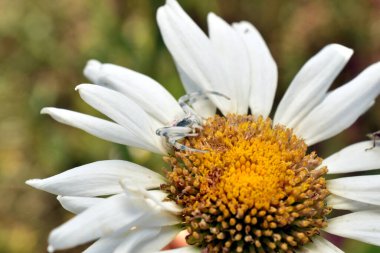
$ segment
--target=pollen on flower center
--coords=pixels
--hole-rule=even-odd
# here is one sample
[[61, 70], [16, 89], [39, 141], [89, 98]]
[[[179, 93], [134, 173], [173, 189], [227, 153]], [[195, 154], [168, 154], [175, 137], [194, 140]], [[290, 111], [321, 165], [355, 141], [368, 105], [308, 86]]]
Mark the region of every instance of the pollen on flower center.
[[272, 126], [271, 119], [256, 118], [251, 115], [236, 115], [232, 114], [225, 117], [216, 116], [208, 119], [198, 137], [190, 137], [185, 140], [186, 146], [210, 152], [202, 153], [183, 151], [177, 151], [167, 159], [173, 170], [167, 173], [168, 183], [161, 187], [169, 193], [169, 197], [184, 207], [182, 214], [185, 227], [189, 232], [187, 242], [205, 249], [209, 252], [293, 252], [299, 247], [311, 241], [313, 236], [319, 233], [319, 229], [327, 225], [324, 217], [331, 211], [325, 204], [325, 199], [328, 194], [323, 176], [327, 171], [326, 167], [316, 169], [322, 161], [315, 153], [307, 154], [307, 147], [303, 140], [296, 137], [291, 130], [281, 126]]

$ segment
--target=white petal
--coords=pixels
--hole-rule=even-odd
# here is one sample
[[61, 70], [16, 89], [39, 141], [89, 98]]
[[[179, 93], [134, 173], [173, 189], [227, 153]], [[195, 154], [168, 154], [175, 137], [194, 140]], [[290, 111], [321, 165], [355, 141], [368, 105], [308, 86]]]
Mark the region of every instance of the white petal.
[[201, 253], [201, 250], [199, 248], [191, 246], [185, 246], [187, 247], [183, 247], [175, 249], [159, 251], [153, 252], [154, 253]]
[[317, 236], [312, 238], [313, 242], [308, 244], [302, 248], [303, 249], [296, 252], [303, 253], [344, 253], [344, 252], [327, 240], [320, 236]]
[[180, 229], [176, 227], [163, 227], [157, 236], [147, 242], [141, 243], [136, 248], [136, 249], [130, 252], [138, 253], [153, 252], [161, 249], [170, 243], [174, 238], [180, 231]]
[[126, 145], [132, 146], [144, 149], [149, 150], [156, 153], [163, 153], [157, 147], [152, 145], [145, 142], [140, 138], [138, 138], [129, 130], [115, 123], [105, 120], [84, 114], [76, 112], [63, 109], [53, 108], [43, 108], [41, 111], [42, 114], [47, 114], [49, 115], [59, 122], [65, 124], [78, 128], [95, 136], [102, 139], [116, 143]]
[[128, 194], [130, 191], [134, 194], [138, 194], [142, 197], [146, 199], [148, 203], [153, 207], [151, 208], [159, 207], [159, 209], [162, 209], [168, 212], [175, 214], [179, 214], [182, 210], [183, 209], [172, 201], [167, 201], [167, 193], [164, 192], [160, 190], [146, 190], [142, 185], [135, 181], [130, 179], [131, 178], [122, 178], [124, 179], [120, 180], [120, 184], [126, 192]]
[[295, 133], [304, 138], [307, 144], [311, 145], [329, 138], [341, 132], [355, 122], [357, 118], [367, 110], [374, 104], [374, 100], [380, 92], [380, 62], [372, 65], [365, 70], [358, 76], [350, 82], [341, 87], [338, 88], [328, 94], [325, 99], [308, 114], [295, 128]]
[[[146, 252], [150, 252], [158, 250], [169, 244], [180, 230], [177, 226], [170, 226], [161, 225], [157, 226], [162, 218], [161, 214], [153, 217], [148, 215], [139, 220], [139, 230], [132, 229], [128, 231], [124, 232], [116, 233], [110, 236], [104, 237], [98, 240], [89, 247], [84, 253], [93, 253], [114, 252], [115, 249], [120, 246], [119, 250], [123, 249], [129, 246], [130, 241], [137, 237], [135, 231], [151, 231], [149, 230], [159, 231], [159, 234], [149, 240], [146, 238], [140, 238], [144, 240], [130, 251], [126, 250], [122, 252], [131, 252], [135, 253], [139, 252], [143, 253]], [[145, 226], [150, 222], [154, 222], [150, 224], [152, 226]]]
[[[148, 228], [146, 229], [136, 229], [129, 232], [126, 237], [121, 244], [117, 246], [113, 253], [134, 253], [141, 252], [138, 246], [141, 244], [149, 244], [149, 241], [156, 237], [159, 233], [160, 232], [160, 228]], [[149, 251], [144, 251], [147, 252]]]
[[177, 214], [181, 213], [182, 209], [179, 205], [175, 204], [175, 202], [171, 201], [167, 201], [166, 193], [162, 193], [166, 196], [165, 197], [155, 194], [155, 192], [157, 193], [160, 191], [147, 191], [146, 198], [152, 201], [149, 203], [153, 203], [157, 205], [162, 209], [173, 214]]
[[358, 201], [362, 202], [376, 205], [380, 205], [380, 175], [369, 175], [367, 176], [354, 176], [335, 179], [329, 180], [327, 182], [327, 187], [330, 192], [339, 196]]
[[143, 199], [137, 198], [128, 198], [125, 194], [121, 194], [108, 198], [103, 202], [90, 208], [76, 216], [72, 219], [55, 229], [50, 233], [49, 240], [50, 249], [56, 250], [70, 248], [98, 238], [110, 235], [126, 227], [132, 227], [138, 225], [138, 220], [145, 215], [144, 214], [149, 213]]
[[234, 108], [232, 112], [239, 114], [247, 114], [248, 110], [248, 104], [250, 89], [250, 69], [250, 61], [245, 43], [241, 35], [222, 19], [211, 12], [208, 16], [208, 23], [210, 40], [214, 48], [220, 57], [222, 63], [228, 71], [226, 73], [228, 76], [228, 86], [229, 84], [231, 93], [227, 94], [232, 101]]
[[118, 234], [114, 235], [101, 238], [95, 242], [82, 253], [98, 253], [113, 252], [113, 251], [116, 247], [122, 243], [125, 238], [124, 234]]
[[156, 206], [152, 206], [148, 204], [152, 210], [153, 214], [147, 216], [139, 223], [140, 227], [148, 228], [151, 227], [155, 227], [172, 226], [181, 224], [181, 220], [176, 216], [171, 213], [170, 213], [163, 209]]
[[359, 212], [356, 212], [334, 218], [329, 220], [328, 225], [324, 230], [329, 233], [344, 237], [362, 241], [368, 243], [375, 245], [380, 246], [380, 215], [379, 211], [363, 211]]
[[100, 203], [106, 199], [102, 198], [86, 197], [64, 196], [58, 196], [57, 198], [63, 208], [73, 213], [77, 214], [82, 212], [90, 207]]
[[373, 146], [373, 141], [364, 141], [349, 146], [345, 148], [323, 160], [322, 166], [327, 166], [329, 174], [343, 173], [363, 171], [378, 169], [380, 168], [380, 148], [376, 147], [372, 149], [367, 150]]
[[[144, 228], [155, 227], [160, 227], [177, 225], [181, 223], [181, 221], [179, 218], [181, 208], [174, 203], [175, 202], [167, 200], [167, 194], [160, 191], [147, 191], [144, 189], [139, 189], [140, 193], [142, 193], [147, 203], [152, 210], [152, 214], [144, 218], [140, 223], [140, 227], [146, 227]], [[157, 200], [152, 202], [152, 196], [156, 194]], [[162, 196], [159, 198], [157, 197]]]
[[158, 120], [163, 124], [166, 125], [184, 114], [181, 108], [171, 94], [157, 82], [149, 77], [126, 68], [111, 64], [102, 64], [96, 60], [92, 60], [87, 63], [84, 73], [87, 77], [96, 84], [98, 84], [115, 90], [125, 95], [141, 107], [146, 112]]
[[304, 65], [294, 79], [287, 90], [278, 107], [274, 119], [274, 124], [283, 124], [290, 128], [295, 127], [298, 123], [304, 117], [318, 104], [325, 98], [327, 90], [350, 58], [353, 52], [352, 50], [343, 46], [336, 44], [331, 44], [324, 48]]
[[263, 38], [254, 26], [248, 22], [242, 22], [232, 25], [241, 35], [246, 45], [247, 50], [250, 63], [250, 98], [249, 103], [252, 114], [259, 115], [266, 117], [268, 116], [271, 110], [277, 85], [277, 77], [278, 73], [276, 64]]
[[371, 210], [380, 209], [380, 206], [374, 205], [369, 204], [349, 199], [336, 195], [332, 194], [327, 197], [327, 205], [332, 207], [334, 209], [345, 210], [356, 211], [367, 210]]
[[76, 87], [84, 101], [113, 120], [129, 130], [135, 135], [135, 137], [143, 140], [148, 144], [155, 146], [164, 152], [165, 152], [165, 148], [164, 148], [160, 138], [155, 134], [155, 130], [163, 125], [159, 126], [154, 124], [154, 122], [150, 116], [134, 102], [122, 94], [107, 88], [95, 85], [87, 84], [83, 84]]
[[[176, 65], [180, 67], [181, 71], [186, 72], [186, 78], [182, 80], [186, 84], [191, 79], [189, 86], [196, 84], [200, 90], [205, 90], [216, 91], [227, 95], [232, 92], [228, 83], [228, 79], [219, 58], [213, 48], [210, 41], [207, 37], [188, 15], [186, 14], [175, 0], [167, 0], [165, 6], [159, 8], [157, 15], [157, 19], [163, 39], [170, 52], [175, 61]], [[231, 105], [230, 100], [217, 96], [210, 96], [210, 98], [221, 111], [225, 114], [231, 111]]]
[[128, 178], [140, 186], [146, 188], [154, 188], [165, 182], [162, 176], [150, 170], [136, 164], [126, 161], [111, 160], [107, 161], [100, 161], [78, 167], [72, 169], [46, 179], [32, 179], [27, 181], [26, 183], [34, 187], [57, 195], [70, 196], [97, 196], [114, 194], [123, 192], [123, 190], [119, 183], [123, 178]]

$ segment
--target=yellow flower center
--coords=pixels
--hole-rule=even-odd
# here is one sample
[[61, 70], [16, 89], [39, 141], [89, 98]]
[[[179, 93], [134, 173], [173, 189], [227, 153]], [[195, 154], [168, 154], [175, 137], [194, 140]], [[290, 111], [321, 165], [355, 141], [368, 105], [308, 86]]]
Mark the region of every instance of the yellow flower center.
[[177, 151], [167, 159], [173, 170], [167, 173], [168, 183], [161, 187], [169, 193], [169, 198], [183, 206], [182, 218], [189, 233], [187, 242], [205, 249], [208, 252], [294, 252], [299, 247], [311, 241], [311, 237], [319, 233], [319, 229], [326, 226], [325, 216], [331, 211], [325, 204], [325, 199], [328, 193], [323, 175], [327, 173], [327, 168], [316, 169], [322, 161], [315, 153], [307, 154], [307, 147], [303, 140], [296, 137], [291, 130], [279, 125], [273, 127], [270, 119], [256, 118], [251, 115], [236, 115], [232, 114], [225, 117], [215, 116], [208, 119], [197, 137], [190, 137], [185, 140], [185, 145], [193, 148], [209, 151], [205, 153], [184, 151]]

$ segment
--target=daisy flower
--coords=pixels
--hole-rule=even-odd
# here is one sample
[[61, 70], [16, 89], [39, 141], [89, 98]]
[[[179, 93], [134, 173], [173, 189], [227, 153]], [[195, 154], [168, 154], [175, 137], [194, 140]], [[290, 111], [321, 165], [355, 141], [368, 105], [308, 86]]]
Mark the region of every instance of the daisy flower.
[[[380, 91], [380, 63], [373, 64], [351, 81], [329, 92], [329, 88], [352, 54], [352, 50], [341, 45], [333, 44], [326, 46], [305, 64], [293, 80], [274, 113], [273, 119], [269, 118], [277, 84], [277, 66], [259, 32], [248, 22], [229, 24], [214, 14], [208, 14], [208, 36], [202, 31], [174, 0], [169, 0], [157, 11], [157, 19], [163, 39], [173, 58], [187, 93], [177, 102], [160, 84], [148, 77], [125, 68], [90, 60], [83, 73], [95, 84], [80, 84], [76, 89], [84, 101], [113, 121], [106, 120], [67, 110], [54, 108], [44, 108], [42, 112], [65, 124], [79, 128], [102, 139], [151, 151], [163, 155], [168, 167], [163, 176], [131, 162], [118, 160], [100, 161], [78, 167], [49, 178], [27, 180], [28, 185], [58, 195], [59, 203], [77, 216], [52, 231], [49, 237], [49, 252], [70, 248], [91, 241], [96, 241], [84, 252], [89, 253], [120, 252], [147, 253], [156, 252], [296, 252], [329, 253], [342, 251], [320, 235], [322, 231], [380, 246], [380, 175], [348, 176], [326, 181], [325, 175], [380, 169], [380, 149], [369, 140], [351, 145], [324, 159], [320, 158], [315, 151], [308, 152], [308, 148], [341, 132], [372, 106]], [[184, 229], [188, 233], [186, 240], [189, 246], [169, 251], [159, 251]], [[330, 215], [333, 209], [347, 210], [344, 215]]]

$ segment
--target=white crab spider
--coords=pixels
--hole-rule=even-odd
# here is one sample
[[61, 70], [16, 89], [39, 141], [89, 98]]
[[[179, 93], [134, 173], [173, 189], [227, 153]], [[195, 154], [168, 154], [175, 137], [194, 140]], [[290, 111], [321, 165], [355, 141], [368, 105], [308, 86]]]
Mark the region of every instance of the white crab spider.
[[214, 91], [199, 91], [187, 94], [179, 98], [178, 102], [181, 107], [185, 113], [184, 117], [173, 122], [171, 126], [165, 127], [160, 128], [156, 130], [156, 134], [166, 138], [167, 142], [177, 149], [180, 150], [185, 150], [195, 152], [206, 152], [208, 151], [196, 149], [188, 147], [177, 141], [186, 137], [197, 136], [198, 134], [195, 130], [202, 130], [202, 123], [203, 119], [198, 115], [195, 112], [190, 106], [196, 102], [200, 98], [204, 99], [208, 99], [207, 94], [217, 95], [229, 99], [228, 97], [218, 92]]

